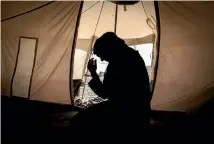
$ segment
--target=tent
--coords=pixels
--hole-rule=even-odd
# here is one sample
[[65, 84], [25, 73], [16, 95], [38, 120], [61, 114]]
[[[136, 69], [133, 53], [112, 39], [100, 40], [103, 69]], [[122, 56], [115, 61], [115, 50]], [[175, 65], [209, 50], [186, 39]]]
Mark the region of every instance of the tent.
[[213, 57], [214, 51], [213, 47], [214, 31], [213, 27], [214, 23], [213, 16], [214, 12], [213, 8], [214, 2], [139, 2], [133, 5], [122, 6], [107, 1], [89, 2], [74, 1], [64, 2], [26, 2], [1, 2], [2, 14], [1, 20], [2, 28], [2, 39], [1, 44], [2, 54], [1, 61], [2, 95], [9, 96], [23, 97], [28, 99], [63, 104], [73, 104], [73, 79], [79, 79], [83, 77], [86, 62], [90, 54], [93, 43], [100, 35], [107, 31], [114, 31], [129, 45], [134, 45], [146, 43], [154, 43], [153, 73], [151, 78], [154, 80], [152, 108], [156, 110], [177, 111], [188, 111], [198, 107], [206, 101], [213, 97], [214, 89], [214, 61]]

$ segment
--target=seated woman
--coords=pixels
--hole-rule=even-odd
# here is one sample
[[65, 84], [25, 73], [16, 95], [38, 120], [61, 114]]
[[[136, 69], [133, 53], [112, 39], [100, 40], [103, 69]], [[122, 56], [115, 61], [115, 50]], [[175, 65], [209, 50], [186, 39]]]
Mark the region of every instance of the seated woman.
[[[144, 135], [144, 141], [147, 137], [146, 133], [148, 133], [150, 110], [150, 103], [151, 99], [150, 86], [149, 79], [146, 67], [144, 61], [138, 52], [128, 47], [123, 40], [119, 38], [116, 34], [111, 32], [107, 32], [100, 37], [95, 43], [94, 48], [94, 53], [101, 59], [109, 62], [104, 78], [103, 82], [101, 82], [97, 73], [96, 72], [97, 67], [96, 64], [96, 60], [92, 59], [88, 61], [88, 68], [92, 76], [92, 79], [89, 83], [89, 85], [94, 92], [99, 96], [105, 99], [108, 98], [108, 102], [101, 103], [86, 110], [85, 115], [88, 115], [87, 119], [90, 123], [89, 127], [87, 124], [84, 126], [95, 130], [97, 135], [110, 137], [114, 139], [129, 141], [129, 140], [138, 142]], [[85, 117], [82, 120], [87, 118]]]

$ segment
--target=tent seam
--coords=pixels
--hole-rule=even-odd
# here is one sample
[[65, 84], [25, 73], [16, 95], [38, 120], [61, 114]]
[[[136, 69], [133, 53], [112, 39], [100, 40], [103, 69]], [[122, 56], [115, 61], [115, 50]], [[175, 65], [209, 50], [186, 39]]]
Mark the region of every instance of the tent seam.
[[42, 8], [49, 5], [50, 4], [54, 2], [55, 1], [50, 1], [52, 2], [48, 2], [48, 3], [38, 7], [25, 12], [20, 14], [18, 14], [14, 16], [12, 16], [8, 18], [6, 18], [0, 21], [2, 22], [13, 19], [18, 17], [32, 12]]
[[156, 1], [154, 1], [155, 11], [156, 17], [157, 21], [156, 19], [157, 31], [157, 40], [156, 44], [157, 42], [156, 49], [157, 52], [156, 57], [156, 62], [154, 68], [154, 77], [152, 87], [152, 94], [151, 94], [153, 97], [156, 82], [158, 69], [159, 61], [160, 44], [160, 36], [161, 34], [160, 21], [159, 9], [158, 2]]
[[89, 7], [84, 11], [80, 14], [83, 14], [87, 11], [93, 7], [98, 3], [100, 2], [100, 0], [98, 1]]

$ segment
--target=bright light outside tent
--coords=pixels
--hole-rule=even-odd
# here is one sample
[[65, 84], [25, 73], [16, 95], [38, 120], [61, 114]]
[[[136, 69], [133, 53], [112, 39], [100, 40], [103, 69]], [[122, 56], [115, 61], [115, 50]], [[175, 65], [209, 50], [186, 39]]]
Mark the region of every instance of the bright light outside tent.
[[152, 70], [151, 72], [152, 66], [152, 60], [153, 44], [151, 43], [149, 44], [144, 44], [133, 46], [129, 46], [131, 47], [139, 52], [139, 53], [143, 59], [145, 63], [147, 70], [150, 80], [151, 80], [151, 74]]
[[153, 45], [152, 43], [148, 44], [144, 44], [133, 46], [129, 46], [131, 47], [139, 52], [139, 53], [143, 59], [145, 63], [146, 66], [151, 66], [152, 57]]
[[[151, 75], [151, 70], [152, 60], [153, 44], [151, 43], [149, 44], [144, 44], [133, 46], [129, 46], [132, 48], [138, 51], [145, 63], [149, 76]], [[108, 65], [108, 62], [104, 61], [101, 61], [100, 58], [95, 55], [92, 57], [95, 58], [97, 61], [97, 73], [99, 74], [103, 74], [105, 72]]]
[[103, 73], [105, 72], [108, 65], [108, 62], [104, 61], [101, 61], [100, 58], [95, 55], [92, 57], [97, 60], [97, 71], [96, 71], [98, 74]]

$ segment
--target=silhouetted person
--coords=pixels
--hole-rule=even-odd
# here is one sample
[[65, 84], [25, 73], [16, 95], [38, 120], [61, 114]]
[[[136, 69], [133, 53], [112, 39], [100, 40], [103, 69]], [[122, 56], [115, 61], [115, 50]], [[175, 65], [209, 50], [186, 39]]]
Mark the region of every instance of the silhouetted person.
[[146, 67], [144, 61], [138, 52], [129, 47], [125, 44], [124, 40], [120, 39], [115, 33], [111, 32], [107, 32], [97, 39], [94, 46], [94, 53], [101, 59], [109, 62], [104, 78], [103, 83], [100, 80], [96, 72], [97, 67], [94, 59], [89, 60], [88, 64], [88, 68], [92, 76], [92, 79], [89, 83], [89, 85], [94, 92], [100, 97], [109, 99], [109, 104], [107, 108], [112, 109], [115, 127], [112, 131], [118, 132], [125, 138], [132, 135], [136, 138], [137, 137], [144, 138], [146, 132], [149, 125], [150, 99], [151, 100], [150, 88], [149, 79]]

